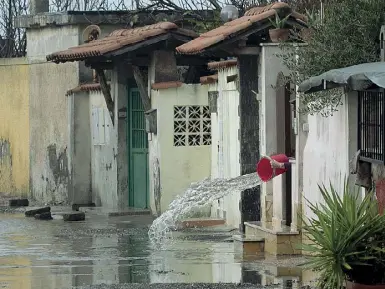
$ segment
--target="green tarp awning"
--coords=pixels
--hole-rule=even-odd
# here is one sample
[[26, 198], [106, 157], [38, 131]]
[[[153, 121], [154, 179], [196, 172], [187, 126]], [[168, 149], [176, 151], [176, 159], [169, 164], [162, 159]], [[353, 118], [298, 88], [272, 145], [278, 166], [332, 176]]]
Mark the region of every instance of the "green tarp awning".
[[374, 84], [385, 89], [385, 62], [375, 62], [373, 63], [366, 63], [338, 69], [333, 69], [318, 76], [312, 77], [300, 84], [299, 88], [299, 92], [309, 93], [343, 86], [347, 86], [351, 90], [362, 90], [366, 89]]

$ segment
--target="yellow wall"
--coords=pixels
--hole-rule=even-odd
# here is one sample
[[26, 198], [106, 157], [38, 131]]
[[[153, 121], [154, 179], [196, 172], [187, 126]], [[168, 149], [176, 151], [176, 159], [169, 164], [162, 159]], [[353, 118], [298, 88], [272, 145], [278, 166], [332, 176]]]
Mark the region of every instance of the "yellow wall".
[[[189, 106], [194, 105], [203, 106], [208, 106], [208, 88], [199, 84], [191, 85], [185, 84], [178, 88], [173, 88], [162, 90], [152, 90], [151, 94], [152, 98], [152, 106], [157, 109], [158, 134], [153, 136], [149, 143], [150, 155], [150, 176], [153, 176], [153, 159], [155, 156], [159, 157], [160, 167], [161, 207], [162, 213], [166, 210], [171, 202], [180, 194], [182, 194], [193, 182], [198, 182], [210, 177], [211, 169], [211, 145], [185, 146], [174, 146], [173, 140], [174, 136], [174, 106]], [[155, 213], [154, 206], [154, 197], [151, 193], [151, 199], [152, 209]], [[150, 187], [154, 182], [150, 181]], [[151, 155], [155, 152], [156, 155]], [[151, 187], [150, 191], [153, 191]]]
[[29, 69], [25, 58], [16, 58], [12, 59], [0, 59], [0, 192], [14, 196], [27, 196], [29, 189]]

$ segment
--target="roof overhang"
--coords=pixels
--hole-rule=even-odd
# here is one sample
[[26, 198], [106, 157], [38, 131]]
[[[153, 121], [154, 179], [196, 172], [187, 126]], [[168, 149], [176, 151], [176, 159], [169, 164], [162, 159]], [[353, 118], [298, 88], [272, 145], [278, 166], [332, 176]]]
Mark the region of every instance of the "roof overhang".
[[189, 41], [198, 36], [195, 32], [188, 30], [178, 28], [176, 24], [168, 22], [164, 22], [156, 24], [132, 29], [122, 29], [114, 31], [108, 36], [97, 40], [64, 50], [47, 55], [47, 61], [51, 61], [57, 63], [70, 62], [75, 61], [106, 62], [126, 54], [134, 54], [138, 52], [142, 55], [148, 53], [156, 48], [170, 49], [174, 50], [176, 46]]
[[357, 91], [366, 89], [374, 85], [378, 87], [385, 88], [385, 62], [376, 62], [372, 63], [366, 63], [328, 71], [317, 76], [312, 77], [303, 82], [299, 85], [298, 92], [309, 93], [341, 87], [345, 87], [348, 89]]
[[268, 35], [268, 31], [272, 26], [270, 19], [273, 19], [278, 13], [280, 17], [284, 17], [288, 16], [287, 24], [291, 27], [298, 29], [307, 27], [305, 16], [292, 10], [288, 4], [281, 2], [277, 2], [266, 6], [253, 8], [246, 12], [244, 16], [226, 23], [221, 26], [214, 29], [203, 34], [191, 41], [176, 48], [178, 53], [185, 54], [196, 54], [209, 53], [226, 52], [230, 56], [236, 56], [241, 41], [243, 46], [248, 38], [252, 37], [256, 37], [259, 39], [247, 42], [253, 45], [258, 45], [264, 41], [260, 39]]

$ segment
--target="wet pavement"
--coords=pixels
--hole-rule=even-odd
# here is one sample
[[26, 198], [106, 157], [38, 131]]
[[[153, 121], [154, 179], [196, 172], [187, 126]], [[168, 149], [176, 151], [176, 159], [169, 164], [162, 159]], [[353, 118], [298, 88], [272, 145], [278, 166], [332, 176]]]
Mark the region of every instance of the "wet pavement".
[[[53, 288], [61, 289], [74, 288], [122, 289], [151, 288], [192, 288], [196, 289], [237, 288], [254, 288], [262, 286], [269, 286], [283, 288], [297, 288], [313, 279], [296, 266], [303, 258], [279, 259], [250, 256], [245, 258], [231, 238], [232, 231], [228, 229], [208, 230], [192, 230], [183, 233], [179, 232], [175, 233], [174, 240], [161, 250], [151, 248], [147, 233], [152, 220], [152, 216], [124, 216], [110, 217], [106, 215], [86, 212], [86, 221], [68, 223], [56, 217], [51, 221], [39, 221], [32, 218], [27, 218], [21, 213], [8, 214], [0, 213], [0, 288], [24, 289]], [[238, 285], [238, 283], [249, 283], [255, 285]], [[188, 286], [182, 283], [196, 283]], [[231, 284], [214, 284], [212, 283], [233, 283]]]

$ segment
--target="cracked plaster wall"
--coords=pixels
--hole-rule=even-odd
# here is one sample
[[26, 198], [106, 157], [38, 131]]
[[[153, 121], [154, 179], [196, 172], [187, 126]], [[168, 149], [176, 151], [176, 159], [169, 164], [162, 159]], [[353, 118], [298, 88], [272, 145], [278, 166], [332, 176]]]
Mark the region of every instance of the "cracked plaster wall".
[[65, 26], [63, 27], [52, 27], [29, 29], [27, 35], [27, 45], [30, 79], [30, 105], [29, 109], [30, 129], [30, 187], [32, 198], [42, 203], [70, 203], [71, 173], [68, 161], [69, 155], [68, 145], [69, 141], [68, 122], [68, 101], [65, 93], [79, 84], [79, 66], [77, 62], [61, 64], [47, 63], [45, 57], [49, 54], [79, 44], [79, 28], [75, 26]]
[[[344, 181], [345, 177], [349, 177], [349, 162], [353, 157], [357, 150], [357, 98], [354, 93], [344, 94], [341, 100], [342, 104], [338, 107], [338, 111], [334, 112], [332, 116], [326, 117], [319, 115], [308, 116], [309, 131], [308, 136], [303, 154], [304, 159], [303, 166], [303, 196], [309, 201], [313, 203], [318, 203], [323, 201], [322, 197], [319, 191], [318, 185], [324, 185], [328, 188], [331, 183], [339, 193], [342, 193], [344, 188]], [[304, 214], [308, 217], [314, 217], [308, 205], [304, 201]], [[354, 177], [350, 180], [354, 183]]]
[[29, 72], [26, 58], [12, 58], [10, 59], [0, 59], [0, 75], [1, 79], [0, 84], [0, 193], [15, 196], [27, 196], [29, 189], [29, 112], [28, 108], [29, 104]]
[[[118, 147], [117, 143], [118, 137], [116, 128], [110, 122], [109, 139], [109, 143], [105, 145], [94, 145], [90, 142], [91, 150], [91, 165], [92, 187], [92, 200], [98, 206], [113, 208], [118, 206], [118, 195], [117, 172], [117, 151]], [[92, 122], [92, 107], [107, 109], [105, 101], [102, 92], [90, 92], [89, 112], [90, 122]]]

